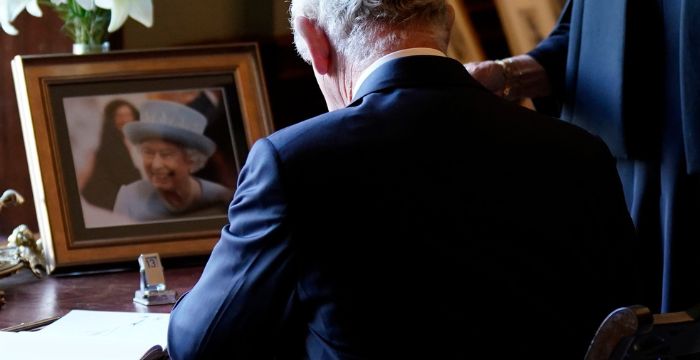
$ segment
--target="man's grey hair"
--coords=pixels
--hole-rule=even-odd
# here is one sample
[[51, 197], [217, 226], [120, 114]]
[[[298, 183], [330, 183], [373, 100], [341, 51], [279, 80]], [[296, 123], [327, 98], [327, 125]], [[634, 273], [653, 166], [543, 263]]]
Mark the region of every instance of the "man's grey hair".
[[290, 20], [294, 34], [295, 44], [298, 52], [303, 59], [310, 63], [311, 57], [308, 49], [294, 27], [294, 18], [301, 16], [312, 20], [325, 31], [336, 51], [346, 62], [360, 66], [367, 66], [369, 62], [384, 54], [396, 50], [394, 46], [401, 43], [417, 29], [428, 31], [446, 47], [449, 30], [446, 25], [448, 17], [446, 0], [292, 0], [290, 8]]

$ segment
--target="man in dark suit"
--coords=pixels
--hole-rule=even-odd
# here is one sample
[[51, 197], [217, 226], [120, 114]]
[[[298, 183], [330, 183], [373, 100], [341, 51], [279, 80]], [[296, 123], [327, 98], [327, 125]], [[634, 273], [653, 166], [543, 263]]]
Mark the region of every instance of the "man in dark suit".
[[238, 188], [229, 210], [229, 220], [198, 284], [176, 304], [171, 316], [168, 345], [172, 359], [212, 358], [221, 353], [230, 358], [393, 359], [429, 359], [466, 358], [484, 352], [503, 358], [581, 358], [599, 323], [613, 308], [634, 302], [633, 231], [611, 154], [600, 140], [576, 127], [505, 102], [480, 86], [458, 61], [444, 57], [454, 12], [443, 0], [369, 2], [293, 0], [291, 7], [297, 49], [313, 67], [330, 112], [281, 130], [255, 144], [240, 175]]

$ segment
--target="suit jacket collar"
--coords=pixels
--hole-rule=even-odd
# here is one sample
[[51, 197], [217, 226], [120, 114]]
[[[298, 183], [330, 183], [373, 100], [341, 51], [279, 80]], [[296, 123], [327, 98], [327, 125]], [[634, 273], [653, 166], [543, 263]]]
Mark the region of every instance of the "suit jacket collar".
[[351, 105], [361, 99], [368, 94], [392, 88], [400, 87], [431, 86], [435, 85], [442, 86], [464, 86], [482, 88], [480, 84], [472, 78], [461, 63], [453, 59], [447, 57], [419, 55], [399, 58], [389, 61], [382, 65], [369, 75], [358, 90]]

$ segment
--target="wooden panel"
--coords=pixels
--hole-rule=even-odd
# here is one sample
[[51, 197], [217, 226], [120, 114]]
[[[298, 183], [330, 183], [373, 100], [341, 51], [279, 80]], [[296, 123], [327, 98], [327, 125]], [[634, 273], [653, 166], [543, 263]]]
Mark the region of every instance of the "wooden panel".
[[62, 23], [51, 10], [45, 9], [43, 18], [35, 18], [24, 11], [13, 24], [21, 32], [16, 36], [11, 36], [0, 31], [0, 99], [0, 191], [10, 188], [17, 190], [24, 196], [27, 202], [20, 207], [4, 210], [0, 217], [0, 235], [7, 236], [13, 228], [21, 223], [27, 224], [32, 230], [37, 231], [37, 224], [22, 135], [10, 65], [11, 59], [18, 54], [32, 54], [70, 52], [72, 41], [60, 31]]
[[454, 7], [455, 17], [448, 49], [447, 54], [463, 63], [484, 60], [485, 55], [482, 48], [468, 12], [464, 4], [461, 0], [448, 0], [448, 4]]
[[506, 57], [510, 55], [510, 53], [497, 10], [494, 4], [494, 0], [462, 0], [468, 12], [480, 41], [486, 59], [498, 59]]
[[547, 37], [555, 25], [563, 4], [556, 0], [545, 1], [541, 0], [495, 0], [495, 4], [499, 14], [506, 36], [512, 54], [522, 54], [532, 49], [542, 40]]

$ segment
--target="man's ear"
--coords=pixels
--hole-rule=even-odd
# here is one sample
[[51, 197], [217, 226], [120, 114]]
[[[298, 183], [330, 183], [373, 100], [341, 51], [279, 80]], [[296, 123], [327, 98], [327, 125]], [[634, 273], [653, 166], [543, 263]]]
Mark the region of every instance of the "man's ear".
[[305, 17], [298, 16], [294, 19], [295, 23], [295, 28], [298, 32], [309, 50], [313, 66], [316, 72], [321, 75], [326, 75], [329, 71], [332, 60], [331, 57], [331, 49], [330, 44], [325, 32], [313, 21]]

